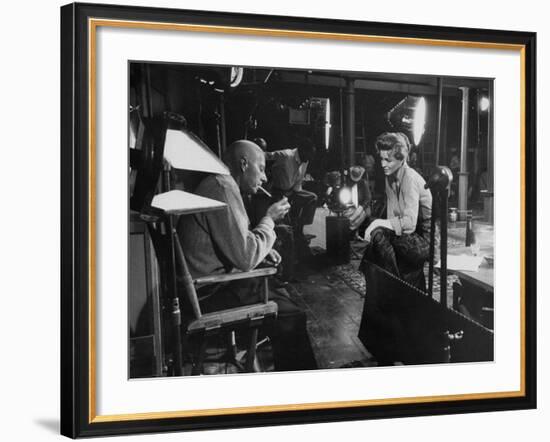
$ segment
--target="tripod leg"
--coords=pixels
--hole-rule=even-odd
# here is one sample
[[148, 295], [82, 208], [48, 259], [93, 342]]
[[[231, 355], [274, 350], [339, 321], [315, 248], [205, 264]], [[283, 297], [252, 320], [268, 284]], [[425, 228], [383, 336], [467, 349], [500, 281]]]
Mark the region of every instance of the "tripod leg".
[[[182, 362], [181, 325], [181, 316], [177, 286], [176, 275], [176, 255], [174, 239], [174, 235], [170, 233], [169, 252], [171, 269], [170, 276], [170, 290], [172, 298], [172, 322], [174, 338], [173, 344], [174, 360], [175, 365], [174, 374], [180, 377], [183, 373]], [[173, 218], [169, 215], [167, 219], [169, 232], [173, 232]]]
[[177, 297], [174, 297], [172, 301], [172, 316], [173, 340], [174, 370], [174, 376], [182, 376], [183, 374], [182, 344], [181, 333], [181, 314], [179, 306], [179, 301]]

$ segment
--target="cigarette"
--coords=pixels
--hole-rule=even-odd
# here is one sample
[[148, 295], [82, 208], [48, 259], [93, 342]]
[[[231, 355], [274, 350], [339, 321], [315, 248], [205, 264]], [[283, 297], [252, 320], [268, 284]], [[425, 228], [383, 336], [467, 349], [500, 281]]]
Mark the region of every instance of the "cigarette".
[[266, 195], [270, 198], [272, 198], [272, 195], [266, 190], [261, 186], [259, 186], [258, 189], [260, 190]]

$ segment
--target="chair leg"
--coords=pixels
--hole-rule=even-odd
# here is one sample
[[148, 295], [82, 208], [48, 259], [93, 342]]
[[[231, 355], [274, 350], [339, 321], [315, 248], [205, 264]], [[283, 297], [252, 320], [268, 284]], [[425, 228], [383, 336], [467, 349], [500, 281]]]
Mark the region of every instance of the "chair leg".
[[258, 334], [258, 329], [259, 328], [255, 327], [251, 329], [249, 344], [245, 366], [245, 372], [253, 372], [255, 363], [256, 355], [256, 349]]
[[227, 340], [228, 338], [228, 350], [229, 354], [228, 357], [229, 360], [236, 360], [237, 358], [237, 352], [236, 337], [235, 332], [233, 329], [229, 334]]
[[207, 339], [205, 334], [202, 334], [200, 338], [200, 346], [196, 362], [193, 364], [192, 371], [191, 375], [200, 375], [203, 371], [203, 365], [206, 353], [207, 343]]
[[226, 357], [226, 361], [234, 365], [240, 372], [245, 371], [243, 364], [239, 360], [239, 354], [236, 342], [236, 333], [234, 329], [229, 333], [228, 338], [228, 347]]

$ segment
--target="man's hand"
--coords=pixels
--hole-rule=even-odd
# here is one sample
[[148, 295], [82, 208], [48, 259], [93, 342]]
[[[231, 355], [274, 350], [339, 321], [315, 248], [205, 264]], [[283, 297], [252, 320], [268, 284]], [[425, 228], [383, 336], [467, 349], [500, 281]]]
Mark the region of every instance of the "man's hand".
[[376, 228], [381, 227], [387, 228], [391, 230], [393, 230], [393, 228], [389, 220], [381, 219], [376, 219], [369, 225], [364, 234], [364, 239], [366, 242], [370, 242], [372, 233]]
[[283, 197], [281, 200], [274, 203], [267, 209], [266, 216], [270, 217], [274, 222], [284, 217], [288, 212], [291, 206], [288, 202], [287, 197]]
[[356, 208], [351, 208], [346, 210], [343, 215], [348, 218], [350, 222], [350, 226], [351, 230], [356, 230], [367, 217], [367, 213], [361, 205]]
[[282, 259], [280, 255], [275, 249], [271, 249], [264, 260], [266, 264], [270, 265], [277, 266], [280, 264]]

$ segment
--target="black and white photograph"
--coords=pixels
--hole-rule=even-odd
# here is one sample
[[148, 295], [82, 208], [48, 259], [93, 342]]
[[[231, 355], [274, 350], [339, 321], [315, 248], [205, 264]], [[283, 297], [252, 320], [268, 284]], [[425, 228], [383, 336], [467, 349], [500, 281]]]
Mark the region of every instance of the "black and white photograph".
[[3, 20], [2, 119], [2, 350], [2, 440], [45, 442], [86, 438], [130, 442], [244, 442], [397, 440], [431, 442], [517, 442], [549, 431], [550, 390], [546, 372], [550, 365], [549, 279], [550, 237], [545, 226], [550, 218], [549, 121], [550, 35], [545, 3], [528, 0], [515, 4], [470, 0], [446, 4], [432, 0], [379, 2], [320, 2], [232, 0], [97, 0], [73, 3], [63, 0], [7, 2]]
[[227, 429], [367, 420], [393, 432], [393, 425], [374, 422], [402, 418], [534, 409], [537, 405], [536, 200], [536, 33], [512, 26], [490, 29], [477, 20], [471, 29], [444, 20], [429, 24], [353, 18], [298, 16], [118, 5], [71, 4], [61, 8], [61, 344], [61, 434], [73, 437]]
[[128, 378], [137, 378], [301, 371], [305, 370], [397, 368], [406, 365], [494, 362], [494, 244], [494, 79], [396, 73], [155, 62], [133, 60], [128, 62]]

